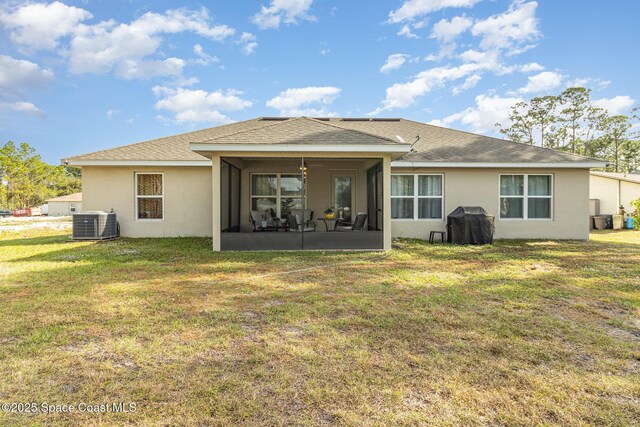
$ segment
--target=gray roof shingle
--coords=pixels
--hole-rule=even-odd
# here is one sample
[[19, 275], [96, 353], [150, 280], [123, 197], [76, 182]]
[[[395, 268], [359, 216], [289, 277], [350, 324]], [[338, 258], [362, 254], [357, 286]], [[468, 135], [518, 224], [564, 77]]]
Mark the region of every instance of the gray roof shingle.
[[407, 144], [412, 144], [419, 138], [412, 152], [404, 155], [400, 160], [457, 163], [575, 163], [598, 160], [563, 152], [470, 133], [403, 119], [346, 119], [334, 118], [314, 119], [302, 117], [298, 118], [259, 118], [109, 149], [72, 157], [70, 161], [95, 160], [199, 161], [207, 159], [191, 150], [190, 143], [213, 144], [401, 144], [399, 137]]

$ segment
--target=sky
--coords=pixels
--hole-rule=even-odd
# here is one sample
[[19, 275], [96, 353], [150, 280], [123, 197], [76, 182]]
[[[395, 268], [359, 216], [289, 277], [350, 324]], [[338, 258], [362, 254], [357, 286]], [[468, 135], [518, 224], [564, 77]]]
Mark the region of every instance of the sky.
[[74, 155], [261, 116], [399, 117], [495, 136], [497, 122], [506, 123], [510, 106], [523, 99], [560, 92], [568, 86], [579, 85], [591, 88], [593, 102], [615, 114], [627, 114], [640, 98], [637, 20], [640, 4], [637, 0], [373, 0], [162, 1], [65, 0], [50, 2], [0, 0], [0, 141], [29, 142], [51, 164]]

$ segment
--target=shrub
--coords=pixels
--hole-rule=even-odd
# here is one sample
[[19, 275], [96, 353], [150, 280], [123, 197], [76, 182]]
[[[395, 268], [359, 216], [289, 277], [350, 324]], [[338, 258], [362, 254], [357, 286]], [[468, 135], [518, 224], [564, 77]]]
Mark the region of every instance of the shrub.
[[639, 230], [640, 230], [640, 197], [639, 199], [632, 201], [631, 204], [635, 209], [635, 210], [631, 215], [634, 219], [634, 229]]

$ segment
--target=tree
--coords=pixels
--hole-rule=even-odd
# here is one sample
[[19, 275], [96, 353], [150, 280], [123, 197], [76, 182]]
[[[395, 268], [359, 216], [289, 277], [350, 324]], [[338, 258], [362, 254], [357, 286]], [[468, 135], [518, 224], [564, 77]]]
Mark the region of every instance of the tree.
[[613, 166], [614, 172], [620, 172], [620, 161], [621, 155], [627, 144], [630, 138], [628, 132], [632, 125], [628, 116], [622, 115], [615, 115], [603, 119], [600, 126], [603, 133], [602, 138], [605, 142], [605, 148], [608, 158], [613, 161]]
[[533, 123], [538, 129], [540, 133], [540, 147], [547, 147], [550, 145], [549, 140], [549, 129], [557, 119], [555, 113], [558, 101], [558, 96], [545, 96], [543, 97], [535, 97], [530, 102], [529, 115]]
[[499, 132], [505, 135], [510, 140], [517, 142], [526, 143], [533, 146], [534, 140], [534, 127], [535, 125], [531, 115], [529, 114], [530, 106], [525, 102], [517, 102], [511, 109], [509, 119], [512, 123], [510, 127], [506, 128], [502, 128], [500, 124], [495, 124], [500, 127]]
[[36, 206], [48, 198], [79, 191], [81, 187], [81, 179], [74, 175], [78, 172], [61, 166], [54, 166], [43, 162], [35, 150], [26, 143], [17, 146], [11, 140], [0, 149], [0, 207], [12, 209]]
[[571, 87], [564, 90], [559, 96], [560, 103], [563, 109], [560, 112], [559, 121], [565, 125], [567, 129], [567, 133], [570, 137], [571, 152], [576, 154], [578, 137], [581, 126], [581, 120], [585, 114], [589, 106], [591, 90], [581, 87]]

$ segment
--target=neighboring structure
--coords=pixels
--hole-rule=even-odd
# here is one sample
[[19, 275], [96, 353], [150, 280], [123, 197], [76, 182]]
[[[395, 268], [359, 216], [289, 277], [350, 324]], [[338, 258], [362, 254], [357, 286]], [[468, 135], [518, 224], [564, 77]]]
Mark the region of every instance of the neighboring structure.
[[635, 210], [630, 203], [635, 200], [640, 199], [640, 174], [630, 173], [629, 174], [591, 171], [590, 176], [590, 199], [594, 199], [599, 200], [599, 209], [601, 214], [617, 214], [620, 204], [624, 207], [627, 213], [631, 213]]
[[61, 216], [72, 215], [73, 213], [82, 211], [82, 193], [74, 193], [72, 194], [66, 195], [46, 200], [48, 208], [47, 212], [48, 216]]
[[[123, 236], [140, 237], [185, 236], [212, 236], [214, 250], [245, 249], [390, 249], [392, 237], [427, 238], [431, 230], [445, 231], [446, 215], [459, 206], [480, 206], [496, 217], [496, 238], [588, 239], [589, 229], [589, 169], [606, 167], [606, 162], [575, 155], [402, 119], [278, 118], [265, 117], [110, 149], [69, 158], [64, 163], [83, 168], [84, 209], [116, 211]], [[314, 212], [316, 219], [330, 206], [345, 217], [361, 212], [368, 214], [366, 232], [326, 233], [333, 225], [331, 218], [318, 223], [314, 233], [254, 233], [249, 214], [272, 209], [280, 219], [300, 208]]]

